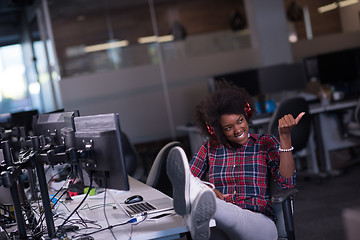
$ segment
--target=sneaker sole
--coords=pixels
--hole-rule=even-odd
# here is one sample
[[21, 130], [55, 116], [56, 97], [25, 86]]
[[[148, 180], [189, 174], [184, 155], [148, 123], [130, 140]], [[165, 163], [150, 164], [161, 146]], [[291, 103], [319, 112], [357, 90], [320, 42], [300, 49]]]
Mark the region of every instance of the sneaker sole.
[[167, 174], [172, 184], [173, 188], [173, 201], [175, 212], [179, 215], [184, 216], [190, 212], [190, 204], [189, 193], [190, 195], [189, 186], [189, 177], [190, 172], [188, 162], [184, 162], [187, 158], [183, 150], [179, 147], [174, 147], [169, 153], [167, 161]]
[[209, 239], [210, 235], [210, 231], [209, 222], [213, 216], [215, 212], [216, 208], [215, 197], [212, 190], [207, 190], [200, 195], [195, 201], [191, 213], [191, 233], [193, 240], [205, 240]]

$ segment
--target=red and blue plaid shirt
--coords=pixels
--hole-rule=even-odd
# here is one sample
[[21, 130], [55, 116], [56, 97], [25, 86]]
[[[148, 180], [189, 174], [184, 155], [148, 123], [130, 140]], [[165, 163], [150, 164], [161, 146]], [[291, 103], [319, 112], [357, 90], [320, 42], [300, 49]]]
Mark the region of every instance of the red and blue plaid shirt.
[[274, 180], [276, 180], [282, 188], [292, 188], [295, 184], [295, 172], [291, 178], [285, 178], [281, 176], [279, 172], [280, 156], [279, 150], [280, 144], [278, 140], [275, 136], [268, 134], [250, 134], [248, 141], [245, 145], [242, 145], [235, 148], [229, 145], [226, 146], [219, 144], [214, 140], [208, 140], [203, 144], [190, 162], [190, 169], [194, 176], [204, 180], [208, 174], [208, 180], [215, 185], [215, 188], [224, 194], [230, 194], [230, 196], [226, 197], [225, 201], [233, 203], [244, 209], [262, 213], [274, 220], [275, 216], [271, 204], [269, 194], [269, 174], [273, 175]]

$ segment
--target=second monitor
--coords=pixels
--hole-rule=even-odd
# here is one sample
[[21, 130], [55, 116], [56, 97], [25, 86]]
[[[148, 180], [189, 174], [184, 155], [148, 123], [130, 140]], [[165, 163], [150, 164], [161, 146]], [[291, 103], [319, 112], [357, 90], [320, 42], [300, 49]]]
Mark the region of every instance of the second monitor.
[[125, 190], [129, 190], [129, 186], [125, 163], [123, 147], [121, 143], [121, 135], [119, 119], [119, 115], [114, 113], [109, 114], [105, 114], [77, 117], [74, 119], [75, 123], [75, 137], [76, 147], [80, 157], [80, 167], [86, 171], [90, 177], [91, 175], [95, 182], [99, 187], [112, 189]]

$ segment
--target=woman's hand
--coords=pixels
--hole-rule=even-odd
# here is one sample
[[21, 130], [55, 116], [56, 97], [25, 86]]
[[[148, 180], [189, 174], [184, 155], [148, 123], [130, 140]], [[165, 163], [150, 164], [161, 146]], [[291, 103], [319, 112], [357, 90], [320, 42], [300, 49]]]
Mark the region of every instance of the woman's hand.
[[[283, 149], [291, 150], [293, 149], [291, 143], [291, 132], [293, 128], [297, 125], [303, 116], [304, 116], [305, 112], [301, 112], [294, 120], [294, 117], [290, 114], [288, 114], [281, 118], [278, 123], [279, 123], [278, 131], [279, 131], [280, 144], [280, 148]], [[288, 178], [292, 176], [295, 170], [295, 163], [291, 151], [281, 151], [280, 156], [280, 166], [279, 170], [281, 175], [286, 178]]]
[[225, 200], [223, 199], [231, 194], [224, 194], [219, 191], [218, 190], [214, 188], [213, 190], [217, 198], [222, 199], [220, 200]]
[[279, 136], [283, 136], [290, 135], [293, 128], [295, 126], [299, 123], [300, 119], [304, 116], [305, 112], [301, 112], [294, 120], [294, 117], [290, 114], [288, 114], [282, 117], [278, 122], [278, 126]]

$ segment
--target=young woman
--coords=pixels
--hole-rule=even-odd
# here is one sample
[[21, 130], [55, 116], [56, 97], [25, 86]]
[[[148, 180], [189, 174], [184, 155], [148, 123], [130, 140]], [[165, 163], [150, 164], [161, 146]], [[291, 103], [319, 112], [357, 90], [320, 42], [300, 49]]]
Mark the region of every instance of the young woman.
[[[195, 119], [199, 129], [209, 138], [202, 145], [189, 163], [184, 152], [181, 148], [175, 148], [170, 152], [167, 165], [168, 174], [173, 186], [174, 207], [177, 214], [184, 216], [184, 220], [190, 231], [193, 239], [206, 239], [210, 238], [209, 221], [212, 217], [216, 222], [216, 228], [211, 234], [213, 239], [242, 239], [246, 240], [257, 239], [277, 239], [276, 219], [270, 202], [268, 181], [270, 173], [282, 188], [292, 188], [295, 184], [295, 163], [292, 155], [291, 136], [291, 129], [298, 124], [305, 112], [298, 116], [286, 115], [279, 120], [279, 139], [269, 134], [255, 134], [249, 133], [249, 126], [251, 115], [256, 112], [252, 99], [246, 90], [222, 83], [213, 93], [197, 106]], [[205, 179], [209, 182], [200, 181]]]

